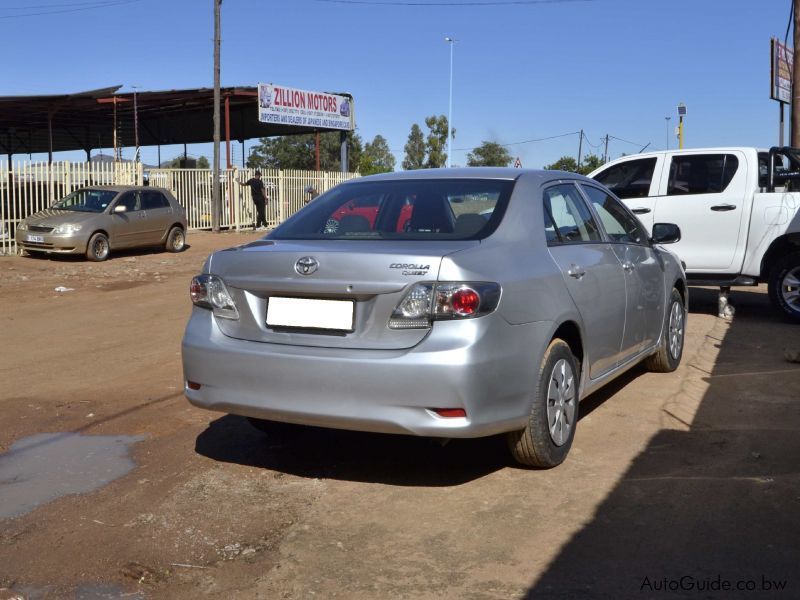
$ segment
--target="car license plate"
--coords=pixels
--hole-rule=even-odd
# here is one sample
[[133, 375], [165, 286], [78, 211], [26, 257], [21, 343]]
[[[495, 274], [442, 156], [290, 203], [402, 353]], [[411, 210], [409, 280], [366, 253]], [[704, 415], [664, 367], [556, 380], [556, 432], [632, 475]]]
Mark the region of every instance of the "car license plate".
[[331, 300], [279, 297], [270, 297], [268, 301], [266, 322], [269, 327], [284, 327], [346, 331], [353, 331], [354, 325], [354, 300]]
[[27, 235], [26, 237], [26, 241], [31, 242], [35, 242], [42, 243], [44, 242], [44, 238], [43, 236], [31, 235]]

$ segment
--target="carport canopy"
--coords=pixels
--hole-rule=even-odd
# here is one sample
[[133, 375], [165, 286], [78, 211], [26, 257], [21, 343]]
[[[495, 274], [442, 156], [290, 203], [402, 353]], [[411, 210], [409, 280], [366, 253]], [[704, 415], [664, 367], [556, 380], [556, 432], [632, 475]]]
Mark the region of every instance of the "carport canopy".
[[[203, 88], [161, 91], [142, 91], [136, 93], [136, 112], [133, 92], [119, 93], [120, 85], [73, 94], [0, 97], [0, 151], [10, 156], [19, 153], [49, 153], [51, 161], [53, 152], [83, 150], [89, 155], [92, 149], [114, 147], [114, 124], [116, 119], [117, 147], [135, 147], [135, 117], [138, 121], [139, 146], [157, 146], [175, 144], [205, 143], [213, 141], [213, 88]], [[221, 128], [223, 140], [235, 140], [339, 130], [321, 128], [315, 129], [290, 125], [260, 123], [258, 119], [257, 86], [222, 88]], [[334, 92], [352, 99], [350, 93]]]

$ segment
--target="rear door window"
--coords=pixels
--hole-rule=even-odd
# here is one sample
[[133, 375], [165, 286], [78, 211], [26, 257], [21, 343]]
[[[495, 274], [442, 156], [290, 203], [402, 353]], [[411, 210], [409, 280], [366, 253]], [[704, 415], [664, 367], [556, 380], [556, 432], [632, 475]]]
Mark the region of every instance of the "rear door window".
[[141, 200], [141, 206], [143, 210], [152, 210], [162, 208], [169, 208], [169, 203], [162, 193], [155, 191], [144, 191], [140, 192]]
[[644, 197], [648, 196], [657, 160], [656, 156], [650, 158], [629, 160], [610, 167], [594, 176], [595, 180], [603, 184], [608, 188], [618, 197], [623, 199]]
[[545, 189], [544, 195], [544, 205], [545, 233], [548, 243], [553, 244], [587, 243], [601, 241], [601, 236], [596, 223], [588, 207], [576, 188], [574, 184], [562, 184]]
[[422, 180], [356, 182], [340, 185], [317, 199], [277, 228], [269, 237], [273, 239], [471, 239], [481, 239], [494, 231], [502, 219], [514, 185], [514, 180], [450, 179]]
[[737, 156], [730, 154], [699, 154], [693, 155], [673, 156], [670, 167], [667, 195], [683, 195], [720, 193], [724, 191], [733, 178], [738, 168], [739, 162]]

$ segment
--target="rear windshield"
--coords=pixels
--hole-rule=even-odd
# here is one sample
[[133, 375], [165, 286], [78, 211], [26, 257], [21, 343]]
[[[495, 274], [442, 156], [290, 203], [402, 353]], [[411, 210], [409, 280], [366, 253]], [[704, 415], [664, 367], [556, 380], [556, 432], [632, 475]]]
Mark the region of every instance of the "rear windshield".
[[268, 238], [281, 240], [302, 239], [326, 239], [459, 240], [482, 239], [494, 231], [502, 218], [515, 181], [510, 180], [442, 179], [361, 182], [344, 184], [319, 197], [272, 232]]

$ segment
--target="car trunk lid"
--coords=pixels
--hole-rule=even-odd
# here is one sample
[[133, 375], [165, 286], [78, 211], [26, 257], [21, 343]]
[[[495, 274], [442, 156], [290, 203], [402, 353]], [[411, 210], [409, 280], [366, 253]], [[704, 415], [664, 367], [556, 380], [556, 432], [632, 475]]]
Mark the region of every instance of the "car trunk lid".
[[[225, 335], [245, 340], [307, 346], [374, 349], [403, 349], [416, 345], [428, 334], [428, 329], [389, 329], [388, 323], [390, 316], [412, 284], [421, 281], [436, 281], [443, 256], [480, 244], [478, 241], [423, 241], [357, 240], [281, 241], [263, 240], [244, 246], [216, 253], [209, 260], [208, 271], [223, 278], [239, 309], [239, 320], [217, 319], [218, 324]], [[330, 307], [338, 314], [335, 328], [326, 328], [324, 314]]]

